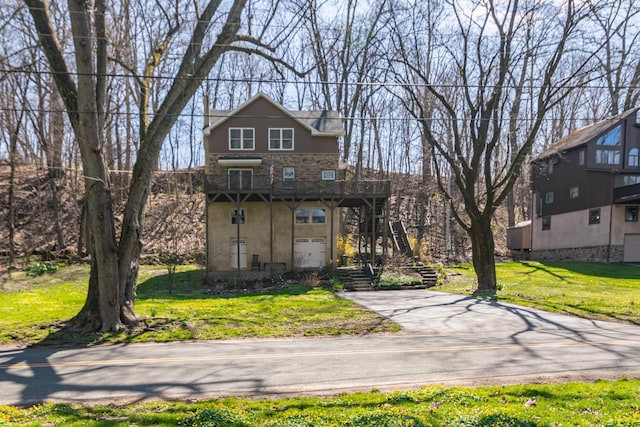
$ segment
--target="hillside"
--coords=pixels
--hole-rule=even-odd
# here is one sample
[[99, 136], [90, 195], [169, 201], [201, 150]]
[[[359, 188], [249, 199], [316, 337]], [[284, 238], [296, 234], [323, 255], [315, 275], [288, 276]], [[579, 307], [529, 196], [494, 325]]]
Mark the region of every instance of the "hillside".
[[[81, 232], [83, 178], [79, 172], [69, 169], [64, 176], [55, 180], [55, 189], [51, 186], [45, 170], [31, 165], [20, 165], [16, 172], [14, 214], [14, 247], [18, 258], [30, 254], [45, 257], [83, 257], [86, 253], [86, 237]], [[161, 253], [170, 252], [185, 260], [203, 261], [205, 249], [204, 195], [202, 191], [202, 169], [175, 173], [157, 172], [153, 178], [144, 223], [143, 256], [145, 262], [157, 262]], [[421, 237], [423, 258], [431, 262], [456, 262], [468, 260], [469, 244], [467, 237], [453, 221], [451, 228], [451, 249], [447, 252], [445, 236], [445, 202], [433, 183], [423, 184], [418, 177], [408, 177], [404, 175], [391, 175], [393, 196], [390, 201], [390, 218], [403, 220], [410, 236], [414, 238]], [[6, 260], [10, 253], [9, 191], [10, 167], [0, 163], [0, 193], [2, 226], [0, 230], [0, 256]], [[113, 173], [115, 211], [119, 220], [128, 181], [128, 174]], [[505, 242], [506, 222], [496, 220], [495, 235], [498, 256], [506, 253]], [[348, 233], [354, 234], [355, 225], [347, 221], [344, 227]], [[57, 196], [57, 207], [53, 200], [53, 190]]]

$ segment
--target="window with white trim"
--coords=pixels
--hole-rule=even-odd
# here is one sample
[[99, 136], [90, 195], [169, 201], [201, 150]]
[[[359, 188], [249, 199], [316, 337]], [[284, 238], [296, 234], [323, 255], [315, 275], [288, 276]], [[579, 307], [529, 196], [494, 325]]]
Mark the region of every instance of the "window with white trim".
[[244, 209], [233, 209], [231, 212], [231, 224], [245, 224], [246, 218]]
[[316, 208], [312, 209], [312, 223], [315, 224], [322, 224], [326, 223], [326, 210], [321, 208]]
[[254, 150], [255, 148], [254, 128], [229, 128], [229, 150]]
[[269, 150], [293, 150], [294, 146], [294, 133], [292, 128], [269, 128]]
[[283, 187], [286, 189], [293, 189], [295, 185], [295, 168], [293, 167], [283, 167]]
[[295, 211], [295, 218], [296, 224], [308, 224], [309, 222], [309, 218], [310, 210], [307, 208], [297, 208]]
[[295, 216], [296, 224], [325, 224], [327, 220], [326, 219], [327, 214], [326, 209], [322, 208], [298, 208], [295, 212]]

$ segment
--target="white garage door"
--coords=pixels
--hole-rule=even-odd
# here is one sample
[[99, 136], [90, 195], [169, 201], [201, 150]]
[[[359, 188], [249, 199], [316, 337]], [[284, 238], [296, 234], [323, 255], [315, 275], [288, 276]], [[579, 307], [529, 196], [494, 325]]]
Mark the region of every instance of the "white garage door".
[[624, 245], [624, 262], [640, 262], [640, 234], [625, 234]]
[[296, 238], [295, 243], [295, 250], [294, 255], [296, 267], [303, 268], [317, 268], [326, 264], [326, 238]]

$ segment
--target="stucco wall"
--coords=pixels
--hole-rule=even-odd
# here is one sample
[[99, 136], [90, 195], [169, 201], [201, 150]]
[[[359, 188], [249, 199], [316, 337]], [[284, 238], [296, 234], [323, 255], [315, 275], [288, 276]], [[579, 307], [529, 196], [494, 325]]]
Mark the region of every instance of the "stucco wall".
[[543, 217], [534, 217], [532, 223], [532, 251], [553, 249], [570, 248], [605, 246], [609, 244], [609, 226], [610, 210], [608, 206], [604, 206], [600, 208], [600, 224], [589, 224], [589, 209], [555, 215], [551, 216], [551, 226], [549, 230], [542, 230], [542, 223]]
[[[238, 228], [231, 220], [232, 211], [236, 209], [236, 203], [218, 202], [209, 204], [208, 209], [209, 226], [208, 231], [208, 270], [224, 271], [231, 269], [230, 263], [231, 257], [231, 241], [237, 238]], [[240, 208], [245, 210], [245, 223], [240, 225], [240, 238], [247, 240], [247, 248], [248, 268], [251, 268], [251, 259], [253, 254], [259, 255], [260, 263], [270, 262], [271, 254], [270, 211], [268, 203], [262, 202], [241, 203]], [[273, 263], [285, 263], [287, 269], [291, 269], [292, 253], [292, 225], [295, 221], [292, 217], [292, 209], [283, 203], [279, 202], [273, 202]], [[322, 237], [326, 239], [326, 264], [330, 264], [332, 255], [336, 254], [336, 241], [335, 236], [331, 240], [331, 226], [332, 212], [327, 206], [320, 202], [304, 202], [295, 206], [302, 208], [322, 208], [326, 210], [326, 224], [294, 224], [294, 237]], [[334, 235], [338, 230], [338, 211], [334, 208], [333, 217], [334, 225], [333, 229]]]

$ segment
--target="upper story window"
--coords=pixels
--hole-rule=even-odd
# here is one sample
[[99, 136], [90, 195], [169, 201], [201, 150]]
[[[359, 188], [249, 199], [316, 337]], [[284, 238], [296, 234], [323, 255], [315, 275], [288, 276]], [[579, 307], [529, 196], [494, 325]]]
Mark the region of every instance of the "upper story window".
[[602, 149], [596, 149], [596, 164], [603, 165], [619, 165], [621, 162], [620, 150]]
[[596, 141], [597, 148], [595, 154], [595, 163], [601, 165], [621, 165], [621, 151], [615, 147], [620, 147], [621, 126], [617, 126], [599, 137]]
[[254, 129], [252, 128], [229, 128], [229, 150], [254, 150], [255, 146]]
[[294, 146], [294, 137], [292, 128], [269, 128], [269, 150], [293, 150]]
[[586, 163], [585, 162], [586, 153], [584, 149], [582, 150], [580, 150], [578, 154], [579, 159], [578, 160], [579, 165], [582, 166]]
[[596, 145], [601, 146], [616, 146], [620, 145], [621, 126], [617, 126], [603, 135], [599, 137], [596, 141]]
[[552, 192], [547, 192], [545, 196], [545, 201], [548, 205], [549, 204], [553, 203], [554, 199], [554, 193]]
[[283, 187], [287, 189], [291, 189], [294, 188], [295, 184], [295, 169], [292, 167], [283, 167]]
[[637, 148], [633, 148], [629, 151], [628, 156], [628, 166], [632, 167], [636, 167], [639, 166], [639, 149]]
[[579, 186], [577, 185], [575, 186], [571, 186], [570, 189], [569, 195], [571, 199], [574, 199], [579, 197]]

